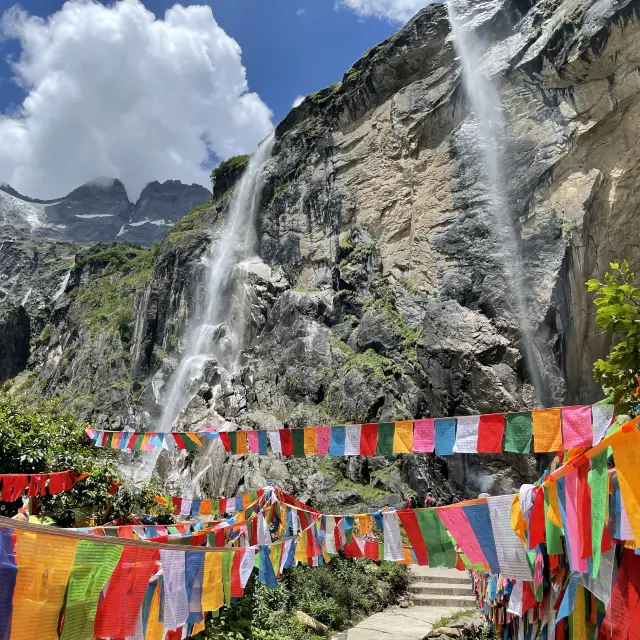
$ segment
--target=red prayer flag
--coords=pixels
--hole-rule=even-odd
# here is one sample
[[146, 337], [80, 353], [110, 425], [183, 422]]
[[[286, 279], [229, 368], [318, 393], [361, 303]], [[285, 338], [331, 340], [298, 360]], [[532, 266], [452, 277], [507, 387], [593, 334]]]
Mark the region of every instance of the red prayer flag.
[[578, 512], [578, 521], [580, 536], [580, 555], [581, 559], [591, 558], [593, 554], [592, 537], [591, 491], [588, 481], [589, 464], [585, 464], [578, 467], [578, 494], [577, 498]]
[[281, 450], [283, 456], [293, 456], [293, 445], [292, 440], [291, 433], [288, 429], [279, 430], [281, 443]]
[[361, 424], [360, 453], [361, 456], [375, 456], [376, 454], [378, 433], [378, 427], [377, 423]]
[[183, 434], [179, 433], [173, 433], [173, 437], [176, 445], [179, 449], [184, 450], [187, 448], [185, 443]]
[[46, 486], [47, 474], [34, 474], [30, 476], [30, 481], [28, 490], [27, 495], [30, 497], [38, 497], [46, 493]]
[[173, 497], [171, 498], [173, 505], [174, 509], [173, 513], [177, 515], [178, 514], [179, 514], [181, 509], [182, 499], [181, 497]]
[[230, 441], [229, 434], [225, 432], [220, 432], [219, 436], [222, 443], [227, 453], [231, 452], [231, 445]]
[[478, 444], [477, 449], [479, 453], [501, 453], [504, 430], [505, 419], [504, 414], [489, 414], [487, 415], [481, 415], [480, 418], [478, 433]]
[[412, 510], [401, 510], [396, 512], [398, 515], [416, 556], [417, 563], [421, 566], [428, 566], [428, 553], [425, 541], [418, 523], [416, 513]]
[[379, 543], [374, 541], [365, 541], [364, 557], [368, 559], [379, 561], [380, 559], [380, 550]]
[[65, 490], [66, 478], [68, 478], [70, 474], [69, 472], [57, 472], [49, 474], [49, 495], [56, 495], [60, 493]]
[[540, 544], [546, 542], [545, 512], [544, 495], [544, 491], [542, 487], [534, 487], [534, 492], [533, 505], [530, 518], [529, 529], [529, 549], [534, 550]]
[[136, 635], [136, 623], [150, 578], [157, 570], [160, 552], [156, 549], [147, 549], [139, 547], [128, 546], [123, 549], [121, 557], [107, 584], [104, 596], [99, 601], [94, 624], [94, 636], [104, 638], [124, 638]]
[[246, 551], [245, 549], [238, 549], [233, 555], [233, 559], [231, 573], [231, 579], [230, 596], [236, 598], [242, 598], [244, 595], [244, 590], [241, 583], [240, 573], [240, 569], [243, 558]]
[[12, 502], [17, 500], [21, 497], [28, 485], [28, 477], [25, 475], [19, 475], [8, 474], [0, 476], [2, 483], [2, 490], [1, 499], [5, 502]]
[[344, 543], [344, 551], [345, 555], [349, 558], [359, 558], [363, 557], [363, 553], [354, 538], [351, 543]]

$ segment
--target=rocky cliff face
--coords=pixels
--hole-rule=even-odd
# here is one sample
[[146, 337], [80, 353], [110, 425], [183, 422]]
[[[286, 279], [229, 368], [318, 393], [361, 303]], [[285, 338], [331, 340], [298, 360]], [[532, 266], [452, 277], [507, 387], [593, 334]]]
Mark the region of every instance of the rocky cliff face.
[[178, 181], [154, 182], [146, 186], [136, 204], [130, 203], [123, 183], [119, 180], [103, 178], [84, 184], [59, 200], [45, 201], [32, 199], [17, 192], [9, 186], [0, 186], [0, 224], [15, 229], [20, 229], [44, 237], [81, 243], [113, 241], [135, 243], [148, 246], [161, 239], [172, 225], [194, 208], [210, 200], [212, 194], [199, 184], [186, 185]]
[[[267, 166], [258, 227], [260, 258], [237, 269], [246, 289], [244, 314], [249, 347], [239, 372], [222, 377], [213, 369], [180, 420], [180, 427], [192, 429], [226, 420], [248, 427], [360, 422], [519, 409], [536, 403], [530, 377], [523, 361], [522, 339], [499, 246], [491, 226], [486, 184], [478, 170], [477, 126], [462, 84], [444, 5], [429, 5], [393, 37], [367, 53], [337, 84], [309, 97], [277, 127], [275, 154]], [[526, 291], [539, 365], [552, 403], [591, 402], [600, 396], [591, 376], [592, 361], [607, 350], [609, 338], [596, 332], [583, 281], [603, 273], [611, 259], [622, 257], [639, 267], [640, 228], [636, 222], [640, 98], [640, 0], [484, 0], [476, 5], [473, 26], [490, 44], [484, 65], [501, 93], [510, 141], [503, 151], [507, 193], [527, 278]], [[12, 386], [53, 395], [73, 391], [75, 406], [98, 425], [149, 425], [160, 410], [165, 384], [184, 347], [180, 340], [202, 286], [204, 252], [224, 216], [233, 180], [220, 176], [214, 204], [199, 208], [172, 227], [156, 254], [126, 247], [83, 251], [31, 246], [26, 238], [11, 244], [10, 259], [0, 257], [6, 306], [18, 306], [33, 275], [52, 282], [69, 272], [63, 291], [44, 284], [23, 303], [31, 319], [29, 364]], [[400, 460], [292, 461], [246, 457], [225, 466], [222, 452], [212, 443], [203, 455], [160, 459], [161, 474], [176, 485], [197, 473], [201, 487], [223, 493], [273, 480], [301, 495], [351, 508], [394, 501], [406, 486], [475, 494], [483, 489], [508, 490], [532, 474], [528, 461], [457, 456], [447, 461], [408, 455]]]

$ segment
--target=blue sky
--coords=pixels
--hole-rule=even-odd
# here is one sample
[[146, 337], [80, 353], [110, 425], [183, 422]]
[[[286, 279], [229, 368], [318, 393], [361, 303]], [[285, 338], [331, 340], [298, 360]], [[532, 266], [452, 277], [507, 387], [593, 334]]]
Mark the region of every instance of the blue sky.
[[[128, 0], [84, 9], [54, 0], [21, 0], [22, 13], [11, 9], [15, 3], [0, 0], [0, 13], [5, 15], [0, 43], [0, 111], [7, 117], [0, 121], [0, 135], [6, 148], [0, 151], [0, 179], [34, 196], [52, 197], [99, 174], [122, 178], [133, 195], [150, 179], [176, 178], [204, 183], [207, 176], [200, 165], [208, 158], [224, 158], [239, 152], [250, 152], [270, 128], [285, 117], [297, 96], [305, 96], [337, 81], [366, 50], [390, 36], [427, 0], [341, 0], [338, 7], [335, 0], [211, 0], [185, 4], [188, 9], [177, 11], [169, 0]], [[244, 66], [251, 96], [241, 86]], [[229, 35], [242, 49], [235, 51]], [[19, 72], [10, 65], [20, 60]]]

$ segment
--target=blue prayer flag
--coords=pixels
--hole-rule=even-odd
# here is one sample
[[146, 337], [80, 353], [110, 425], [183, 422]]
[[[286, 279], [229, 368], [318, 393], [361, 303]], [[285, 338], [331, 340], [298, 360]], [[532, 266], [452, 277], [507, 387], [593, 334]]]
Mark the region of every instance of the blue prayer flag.
[[345, 448], [345, 426], [333, 426], [331, 430], [329, 452], [330, 456], [340, 457], [344, 456]]
[[456, 419], [435, 419], [435, 454], [441, 456], [453, 455], [456, 436]]

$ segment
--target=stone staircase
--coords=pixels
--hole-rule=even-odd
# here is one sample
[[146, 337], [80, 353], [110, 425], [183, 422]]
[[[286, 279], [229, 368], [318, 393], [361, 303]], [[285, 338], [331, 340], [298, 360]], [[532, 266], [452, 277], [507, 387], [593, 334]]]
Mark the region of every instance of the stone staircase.
[[476, 607], [476, 601], [471, 588], [471, 581], [467, 572], [460, 571], [453, 569], [410, 566], [410, 581], [409, 592], [414, 606], [470, 608]]

